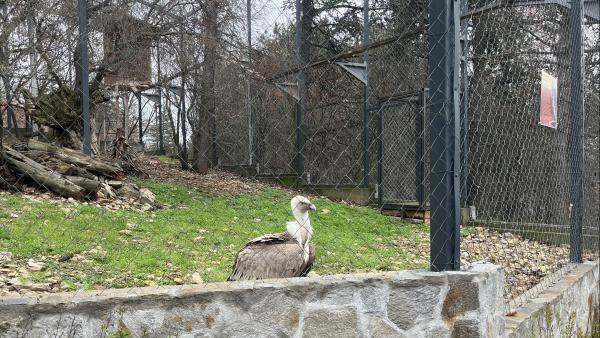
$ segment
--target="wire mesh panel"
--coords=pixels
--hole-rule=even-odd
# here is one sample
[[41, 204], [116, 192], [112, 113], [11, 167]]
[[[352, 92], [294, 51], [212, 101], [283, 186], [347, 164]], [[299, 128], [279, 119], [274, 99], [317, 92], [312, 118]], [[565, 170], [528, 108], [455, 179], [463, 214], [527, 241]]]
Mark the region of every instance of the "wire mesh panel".
[[[466, 177], [465, 196], [466, 205], [474, 206], [477, 215], [472, 224], [502, 232], [485, 236], [502, 237], [498, 255], [491, 259], [517, 274], [506, 279], [506, 296], [515, 306], [524, 301], [519, 295], [539, 282], [540, 278], [566, 265], [569, 257], [574, 210], [573, 196], [578, 188], [572, 181], [584, 170], [586, 198], [583, 213], [592, 217], [584, 222], [597, 222], [597, 207], [591, 206], [597, 195], [591, 175], [597, 166], [588, 160], [597, 157], [598, 148], [592, 144], [598, 135], [593, 122], [588, 127], [585, 138], [585, 156], [591, 157], [583, 162], [574, 144], [575, 124], [582, 120], [581, 112], [574, 109], [573, 93], [582, 90], [581, 85], [573, 75], [576, 70], [572, 51], [574, 19], [568, 5], [530, 5], [518, 2], [508, 6], [497, 6], [491, 2], [470, 2], [463, 23], [469, 27], [464, 36], [468, 37], [465, 70], [462, 81], [467, 84], [468, 96], [462, 96], [466, 107], [464, 147], [467, 159], [463, 169]], [[515, 252], [514, 236], [540, 242], [548, 248], [530, 252], [525, 259]], [[467, 236], [465, 250], [470, 260], [483, 257], [476, 243]], [[584, 230], [584, 246], [597, 246], [597, 225]], [[546, 80], [554, 82], [555, 88], [550, 101], [545, 101]], [[549, 125], [542, 115], [549, 103], [556, 117]], [[539, 262], [543, 269], [529, 267], [527, 259]], [[589, 109], [587, 123], [594, 120], [598, 113]], [[554, 252], [551, 259], [545, 250]]]
[[[467, 269], [474, 262], [493, 262], [505, 270], [504, 293], [509, 309], [519, 305], [582, 260], [598, 259], [598, 228], [600, 224], [600, 67], [598, 15], [564, 1], [420, 0], [322, 1], [302, 0], [201, 1], [139, 0], [57, 2], [0, 1], [0, 189], [0, 292], [49, 292], [120, 288], [204, 283], [244, 278], [306, 277], [308, 273], [325, 274], [428, 268], [434, 271]], [[259, 266], [250, 274], [242, 268], [245, 258]], [[292, 274], [277, 269], [296, 265]]]
[[425, 128], [426, 122], [429, 117], [423, 105], [422, 93], [417, 92], [400, 101], [394, 102], [386, 101], [378, 112], [382, 121], [381, 138], [383, 151], [381, 155], [382, 168], [379, 192], [382, 196], [382, 204], [391, 207], [396, 204], [399, 209], [403, 205], [416, 207], [423, 206], [427, 200], [429, 184], [427, 174], [428, 170], [427, 133]]

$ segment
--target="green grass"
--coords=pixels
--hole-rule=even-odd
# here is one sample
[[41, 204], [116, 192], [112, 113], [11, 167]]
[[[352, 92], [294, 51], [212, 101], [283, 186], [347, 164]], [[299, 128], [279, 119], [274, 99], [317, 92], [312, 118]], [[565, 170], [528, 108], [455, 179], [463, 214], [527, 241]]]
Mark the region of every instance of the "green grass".
[[180, 162], [176, 159], [169, 156], [163, 155], [159, 155], [158, 158], [161, 163], [172, 165], [178, 165], [179, 163]]
[[[0, 194], [0, 251], [11, 251], [22, 265], [29, 259], [43, 260], [46, 255], [47, 269], [27, 277], [34, 281], [43, 281], [53, 277], [70, 288], [125, 287], [137, 285], [172, 284], [174, 279], [198, 272], [206, 282], [227, 280], [235, 253], [250, 239], [267, 233], [284, 231], [285, 223], [291, 219], [289, 208], [290, 192], [271, 188], [263, 190], [253, 195], [229, 196], [206, 194], [178, 185], [143, 180], [142, 185], [151, 189], [161, 203], [168, 204], [168, 208], [145, 212], [129, 211], [109, 211], [95, 206], [63, 202], [33, 201], [5, 193]], [[427, 228], [421, 225], [405, 225], [398, 219], [380, 215], [375, 209], [338, 204], [325, 199], [312, 200], [319, 210], [310, 217], [316, 234], [313, 239], [317, 255], [314, 271], [320, 275], [361, 271], [392, 270], [424, 267], [427, 260], [415, 259], [414, 252], [407, 243], [417, 242]], [[80, 253], [83, 259], [60, 263], [50, 257], [67, 253]], [[130, 235], [119, 234], [129, 225], [135, 225]]]

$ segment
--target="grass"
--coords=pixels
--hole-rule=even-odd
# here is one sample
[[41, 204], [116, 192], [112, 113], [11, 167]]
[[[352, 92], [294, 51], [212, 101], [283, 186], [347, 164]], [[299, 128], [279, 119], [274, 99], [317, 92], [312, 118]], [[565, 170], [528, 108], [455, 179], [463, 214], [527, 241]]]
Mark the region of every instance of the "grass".
[[[28, 277], [35, 282], [55, 278], [69, 289], [173, 284], [175, 280], [196, 272], [207, 282], [226, 280], [230, 271], [234, 255], [245, 242], [264, 233], [282, 232], [287, 221], [292, 219], [289, 209], [290, 192], [272, 188], [264, 189], [254, 195], [230, 196], [205, 194], [179, 185], [149, 181], [139, 183], [151, 189], [160, 201], [170, 207], [153, 211], [142, 212], [121, 210], [109, 211], [96, 206], [53, 201], [34, 201], [6, 193], [0, 194], [0, 251], [10, 251], [21, 265], [31, 258], [47, 262], [47, 268]], [[313, 239], [318, 254], [313, 271], [321, 275], [362, 271], [407, 269], [426, 266], [426, 258], [417, 260], [407, 244], [416, 242], [428, 229], [421, 225], [407, 225], [394, 218], [383, 216], [373, 209], [339, 204], [325, 199], [312, 200], [319, 210], [310, 217], [316, 234]], [[67, 253], [81, 254], [79, 259], [60, 263], [54, 258]], [[122, 234], [129, 227], [131, 234]]]
[[164, 155], [159, 155], [158, 158], [161, 163], [171, 165], [178, 165], [179, 163], [180, 162], [176, 159], [172, 157]]

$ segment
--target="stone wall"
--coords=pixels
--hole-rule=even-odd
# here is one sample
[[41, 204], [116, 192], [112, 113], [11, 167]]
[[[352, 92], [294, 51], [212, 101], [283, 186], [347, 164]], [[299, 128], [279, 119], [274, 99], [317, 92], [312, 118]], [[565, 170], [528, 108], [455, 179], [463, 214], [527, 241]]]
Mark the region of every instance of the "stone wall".
[[434, 273], [423, 271], [416, 271], [246, 282], [216, 283], [199, 286], [124, 289], [50, 295], [39, 298], [0, 298], [0, 337], [109, 337], [122, 336], [145, 337], [365, 337], [503, 337], [504, 323], [502, 293], [502, 272], [494, 265], [476, 265], [465, 272]]
[[559, 338], [566, 337], [591, 337], [594, 330], [600, 335], [600, 296], [599, 261], [587, 262], [578, 266], [557, 283], [531, 298], [529, 302], [510, 315], [506, 317], [506, 335], [511, 338], [530, 337], [555, 337]]

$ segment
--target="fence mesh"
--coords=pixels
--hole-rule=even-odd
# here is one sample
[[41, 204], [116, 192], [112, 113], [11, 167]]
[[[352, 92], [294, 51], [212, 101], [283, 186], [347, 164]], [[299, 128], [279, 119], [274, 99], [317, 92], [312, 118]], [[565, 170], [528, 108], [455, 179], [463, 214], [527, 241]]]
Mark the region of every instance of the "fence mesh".
[[[2, 135], [0, 215], [0, 288], [5, 292], [46, 292], [211, 282], [227, 279], [237, 253], [250, 238], [285, 230], [291, 196], [304, 193], [316, 206], [313, 240], [318, 252], [312, 271], [321, 274], [424, 268], [431, 259], [445, 267], [459, 268], [451, 255], [460, 250], [462, 267], [485, 260], [505, 268], [505, 300], [511, 309], [568, 272], [573, 214], [582, 213], [583, 259], [598, 259], [600, 214], [600, 52], [598, 15], [584, 7], [582, 36], [584, 59], [583, 79], [577, 82], [573, 10], [565, 3], [463, 1], [457, 19], [456, 40], [443, 12], [434, 15], [429, 1], [280, 1], [276, 0], [187, 2], [177, 1], [88, 1], [86, 47], [90, 58], [82, 60], [77, 3], [40, 2], [0, 1], [0, 72], [2, 83]], [[82, 81], [89, 84], [90, 143], [94, 161], [81, 153], [85, 144]], [[583, 160], [575, 143], [578, 118], [574, 101], [584, 91]], [[583, 177], [583, 207], [574, 213], [577, 184], [577, 177]], [[548, 127], [540, 124], [540, 111], [549, 108], [557, 117]], [[542, 79], [551, 79], [549, 102]], [[89, 63], [89, 80], [80, 66]]]

